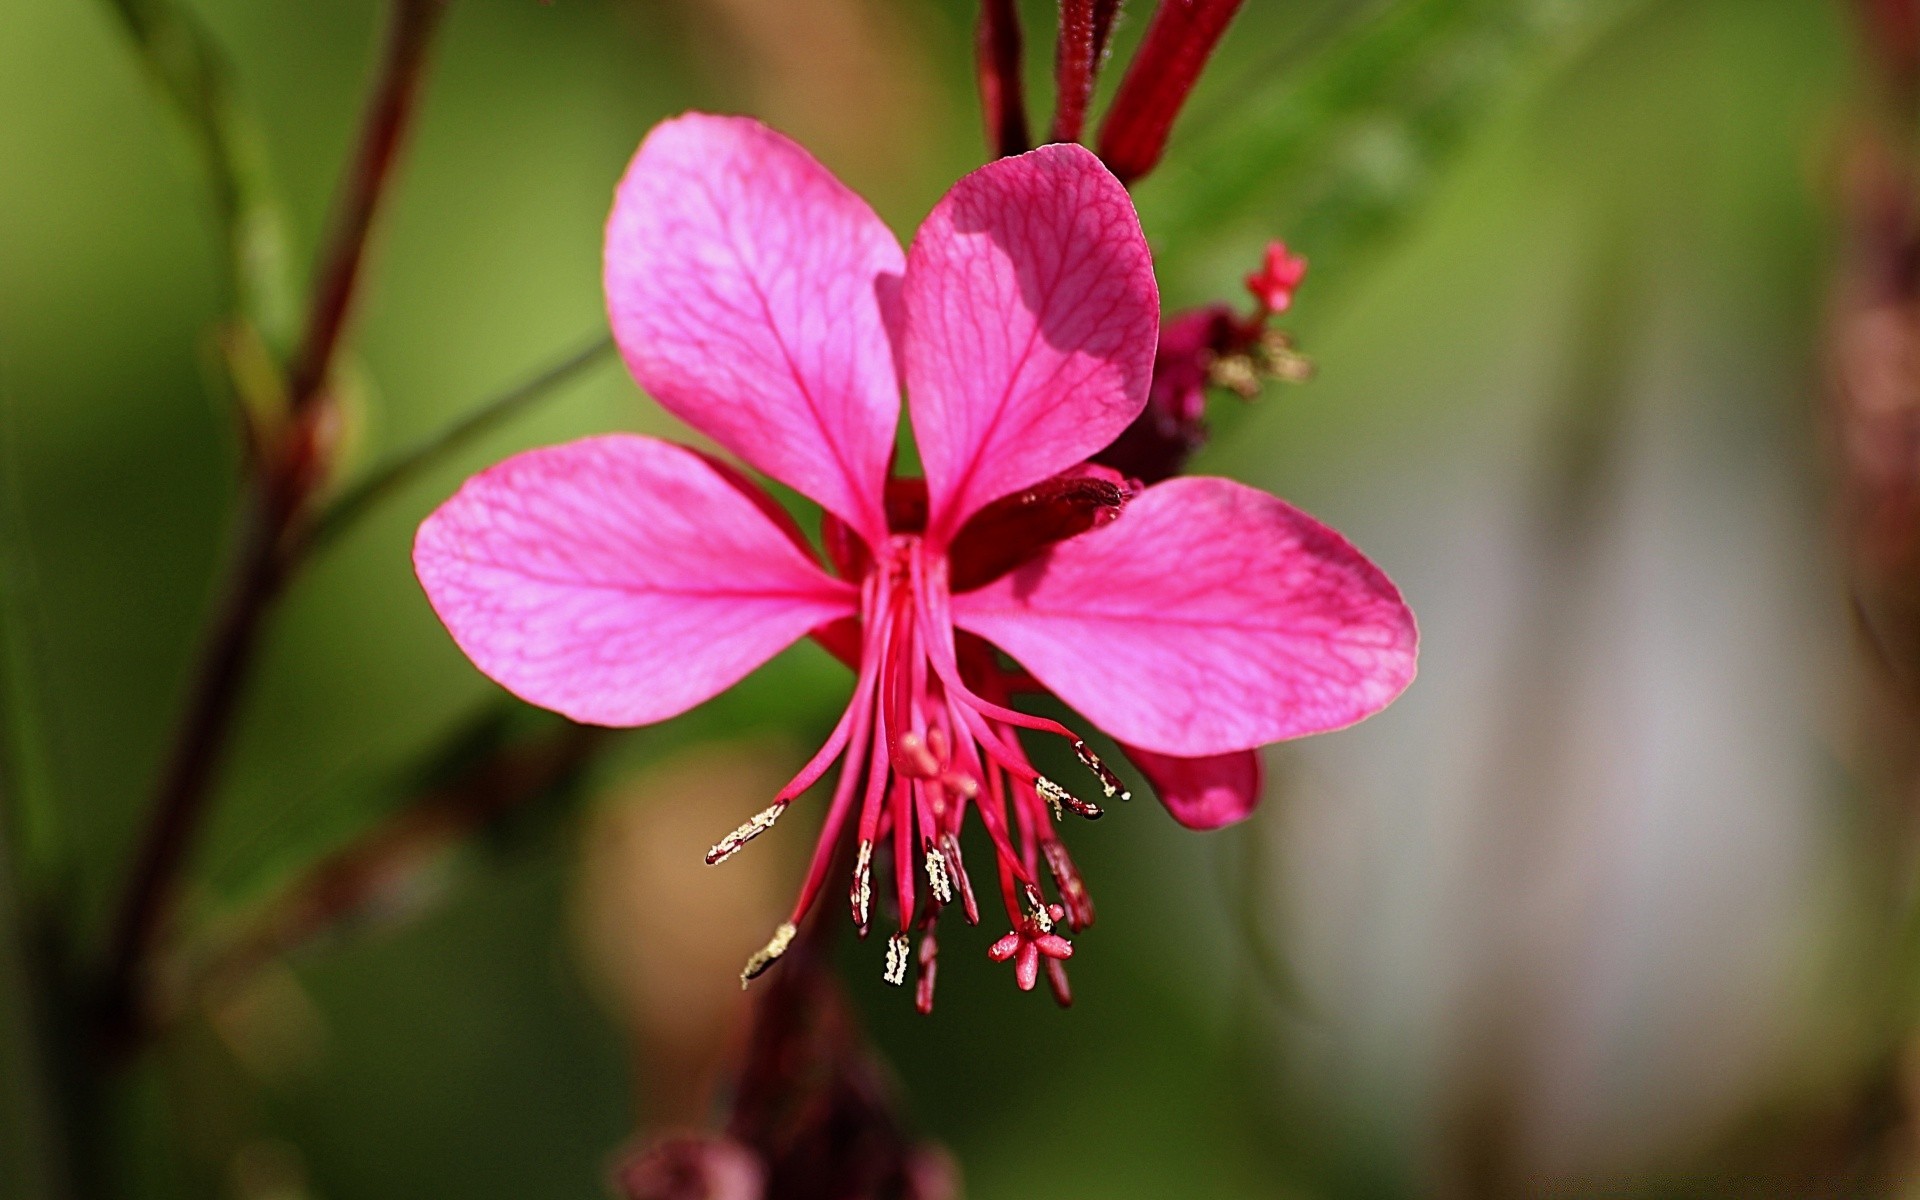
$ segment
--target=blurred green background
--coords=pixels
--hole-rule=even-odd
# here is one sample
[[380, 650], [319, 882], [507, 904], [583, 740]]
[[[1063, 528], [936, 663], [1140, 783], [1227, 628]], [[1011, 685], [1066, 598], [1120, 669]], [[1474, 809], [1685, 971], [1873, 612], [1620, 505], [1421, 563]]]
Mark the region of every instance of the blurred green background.
[[[878, 946], [846, 947], [847, 978], [925, 1133], [952, 1147], [976, 1199], [1746, 1194], [1756, 1129], [1799, 1128], [1855, 1070], [1874, 965], [1848, 759], [1848, 627], [1828, 525], [1816, 407], [1839, 156], [1859, 80], [1844, 8], [1806, 0], [1248, 0], [1139, 203], [1169, 308], [1233, 297], [1268, 237], [1287, 237], [1314, 265], [1287, 325], [1319, 368], [1311, 384], [1215, 402], [1216, 438], [1198, 467], [1268, 487], [1342, 529], [1397, 579], [1423, 623], [1422, 677], [1398, 705], [1362, 727], [1274, 753], [1268, 803], [1248, 826], [1194, 836], [1147, 802], [1071, 834], [1102, 914], [1074, 958], [1075, 1009], [1016, 993], [972, 930], [951, 936], [933, 1017], [879, 984]], [[804, 863], [807, 830], [788, 824], [719, 877], [672, 871], [751, 811], [841, 711], [846, 672], [804, 645], [694, 715], [614, 742], [580, 788], [500, 825], [354, 928], [306, 947], [184, 1023], [142, 1068], [120, 1109], [122, 1172], [145, 1196], [508, 1198], [601, 1196], [610, 1157], [644, 1123], [687, 1120], [702, 1047], [721, 1053], [720, 1002]], [[0, 0], [0, 501], [15, 760], [40, 786], [7, 796], [19, 871], [98, 946], [211, 594], [234, 498], [237, 442], [212, 355], [223, 300], [201, 166], [105, 3]], [[352, 476], [602, 332], [599, 235], [614, 181], [651, 123], [688, 107], [757, 113], [801, 138], [903, 234], [983, 151], [972, 79], [970, 3], [944, 0], [456, 0], [354, 331]], [[392, 813], [424, 758], [500, 701], [432, 619], [406, 560], [412, 527], [468, 473], [516, 449], [610, 428], [681, 434], [607, 361], [418, 479], [312, 564], [277, 611], [194, 873], [186, 929], [214, 937], [307, 862]], [[294, 264], [311, 258], [358, 111], [380, 16], [373, 0], [191, 0], [229, 52], [263, 138]], [[1045, 112], [1050, 9], [1027, 4], [1033, 92]], [[1150, 7], [1136, 0], [1121, 33], [1121, 64]]]

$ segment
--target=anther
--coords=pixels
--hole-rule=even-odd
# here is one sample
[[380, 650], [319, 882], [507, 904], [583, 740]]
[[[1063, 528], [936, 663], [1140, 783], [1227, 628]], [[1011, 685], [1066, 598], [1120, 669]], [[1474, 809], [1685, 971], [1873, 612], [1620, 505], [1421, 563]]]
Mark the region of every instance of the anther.
[[1028, 917], [1042, 933], [1051, 933], [1053, 928], [1053, 921], [1043, 897], [1037, 886], [1031, 883], [1023, 884], [1023, 893], [1028, 909]]
[[1035, 782], [1035, 791], [1048, 803], [1055, 821], [1063, 819], [1062, 801], [1067, 795], [1066, 791], [1045, 777], [1040, 775]]
[[1034, 785], [1036, 791], [1049, 805], [1056, 821], [1062, 819], [1063, 807], [1087, 819], [1098, 819], [1105, 814], [1098, 806], [1078, 798], [1066, 789], [1044, 776], [1037, 776]]
[[925, 852], [926, 873], [931, 890], [936, 900], [942, 905], [952, 902], [953, 892], [944, 853], [939, 849], [929, 845]]
[[868, 927], [871, 903], [871, 866], [873, 843], [864, 840], [858, 844], [856, 861], [853, 874], [854, 878], [850, 896], [853, 918], [861, 936], [865, 936]]
[[883, 978], [887, 984], [898, 987], [904, 984], [909, 958], [910, 941], [906, 932], [896, 932], [889, 940], [887, 950], [887, 959]]
[[1131, 795], [1117, 775], [1082, 741], [1076, 740], [1073, 744], [1073, 750], [1078, 760], [1095, 775], [1099, 782], [1105, 798], [1111, 800], [1117, 796], [1123, 802], [1131, 800]]
[[773, 805], [757, 814], [713, 846], [707, 853], [705, 860], [708, 865], [717, 865], [734, 855], [750, 841], [772, 828], [787, 806], [784, 801]]
[[1227, 354], [1214, 359], [1208, 366], [1208, 379], [1213, 385], [1232, 391], [1243, 398], [1252, 399], [1259, 395], [1261, 388], [1261, 376], [1251, 358], [1244, 354]]
[[790, 922], [779, 926], [766, 946], [751, 956], [741, 974], [742, 987], [744, 991], [751, 980], [764, 973], [786, 952], [798, 932], [796, 926]]

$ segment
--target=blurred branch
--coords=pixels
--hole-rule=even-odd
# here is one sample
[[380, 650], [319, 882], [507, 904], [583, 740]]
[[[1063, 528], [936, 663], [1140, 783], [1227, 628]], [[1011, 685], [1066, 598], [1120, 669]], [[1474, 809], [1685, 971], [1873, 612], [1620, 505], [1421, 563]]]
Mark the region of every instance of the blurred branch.
[[1472, 868], [1492, 896], [1504, 897], [1483, 919], [1482, 940], [1470, 958], [1481, 992], [1469, 1038], [1472, 1058], [1444, 1112], [1449, 1133], [1442, 1163], [1456, 1194], [1497, 1198], [1527, 1196], [1525, 1081], [1545, 1037], [1523, 949], [1527, 945], [1511, 898], [1540, 895], [1539, 849], [1552, 841], [1540, 800], [1564, 766], [1578, 669], [1573, 628], [1582, 597], [1590, 592], [1604, 535], [1604, 508], [1614, 488], [1633, 394], [1631, 372], [1644, 331], [1645, 283], [1632, 229], [1618, 212], [1606, 211], [1576, 281], [1573, 316], [1557, 398], [1530, 490], [1527, 562], [1538, 563], [1538, 579], [1512, 626], [1501, 669], [1505, 711], [1489, 747], [1475, 844], [1481, 848]]
[[[490, 712], [459, 732], [411, 790], [412, 798], [390, 816], [300, 874], [197, 965], [189, 965], [189, 978], [178, 999], [200, 1003], [232, 994], [268, 962], [343, 928], [417, 912], [430, 871], [447, 853], [540, 802], [569, 791], [616, 730], [558, 722], [538, 736], [513, 738], [499, 712]], [[166, 1006], [166, 1016], [179, 1016], [181, 1004]]]
[[978, 84], [989, 143], [995, 156], [1002, 157], [1022, 153], [1031, 145], [1025, 106], [1022, 67], [1022, 37], [1016, 0], [981, 0], [976, 33], [976, 49]]
[[421, 441], [398, 452], [368, 472], [365, 477], [329, 505], [312, 524], [302, 545], [308, 555], [323, 549], [372, 508], [441, 458], [528, 408], [534, 402], [577, 377], [608, 355], [614, 344], [604, 336], [490, 400]]
[[195, 665], [183, 717], [147, 809], [148, 820], [116, 918], [101, 977], [98, 1021], [109, 1053], [131, 1050], [144, 1032], [147, 976], [170, 902], [201, 825], [267, 613], [287, 576], [297, 529], [329, 464], [333, 418], [325, 387], [353, 303], [374, 218], [390, 187], [399, 146], [414, 108], [428, 44], [444, 10], [444, 0], [393, 0], [382, 57], [328, 242], [322, 253], [313, 301], [285, 387], [285, 421], [258, 429], [223, 599]]
[[223, 272], [230, 306], [237, 316], [280, 348], [291, 335], [293, 309], [282, 217], [273, 196], [263, 143], [252, 116], [235, 98], [230, 64], [208, 30], [190, 9], [171, 0], [106, 0], [128, 29], [147, 70], [181, 117], [204, 162], [219, 227]]

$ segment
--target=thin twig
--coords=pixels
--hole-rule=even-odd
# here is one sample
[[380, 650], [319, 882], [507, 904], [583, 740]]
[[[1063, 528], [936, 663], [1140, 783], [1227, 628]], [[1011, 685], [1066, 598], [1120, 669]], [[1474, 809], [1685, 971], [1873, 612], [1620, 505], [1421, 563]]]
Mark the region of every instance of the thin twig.
[[540, 736], [499, 746], [467, 763], [450, 777], [429, 783], [398, 811], [301, 873], [203, 961], [181, 998], [203, 1002], [231, 995], [267, 963], [344, 926], [402, 907], [422, 875], [452, 848], [470, 840], [472, 836], [571, 786], [616, 731], [568, 722]]
[[395, 0], [383, 56], [329, 242], [321, 257], [314, 299], [287, 384], [289, 418], [249, 474], [223, 600], [197, 660], [181, 722], [147, 810], [148, 822], [117, 912], [100, 983], [100, 1032], [108, 1052], [123, 1053], [138, 1045], [148, 1021], [144, 998], [148, 969], [171, 899], [204, 817], [266, 616], [291, 566], [292, 536], [326, 470], [329, 407], [324, 386], [355, 298], [367, 240], [382, 200], [390, 191], [398, 149], [417, 97], [428, 42], [444, 8], [444, 0]]
[[605, 357], [612, 348], [612, 341], [604, 336], [520, 384], [481, 404], [473, 411], [417, 443], [391, 456], [330, 504], [311, 525], [303, 543], [304, 554], [310, 556], [332, 542], [363, 515], [434, 462], [527, 408], [530, 404], [579, 375]]

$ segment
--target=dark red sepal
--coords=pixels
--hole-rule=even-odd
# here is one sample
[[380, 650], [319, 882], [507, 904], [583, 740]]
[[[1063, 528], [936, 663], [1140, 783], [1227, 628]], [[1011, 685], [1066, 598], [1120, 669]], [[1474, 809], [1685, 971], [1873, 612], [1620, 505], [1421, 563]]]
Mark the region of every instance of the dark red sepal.
[[1022, 72], [1022, 38], [1016, 0], [982, 0], [975, 34], [978, 82], [989, 142], [996, 155], [1003, 157], [1025, 152], [1030, 146]]
[[1096, 528], [1118, 517], [1131, 494], [1130, 484], [1118, 471], [1092, 464], [1083, 464], [985, 506], [965, 523], [949, 550], [951, 590], [958, 593], [980, 587], [1018, 567], [1053, 544]]

